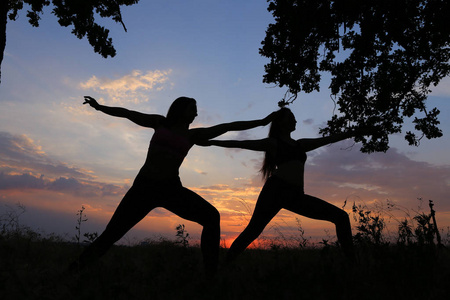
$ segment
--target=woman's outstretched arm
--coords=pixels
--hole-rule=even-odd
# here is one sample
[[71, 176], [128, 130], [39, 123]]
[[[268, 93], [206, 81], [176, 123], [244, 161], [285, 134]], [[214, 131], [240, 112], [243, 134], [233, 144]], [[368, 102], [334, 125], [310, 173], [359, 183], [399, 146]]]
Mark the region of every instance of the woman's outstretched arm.
[[258, 120], [244, 121], [238, 121], [227, 123], [219, 124], [211, 127], [203, 128], [196, 128], [191, 130], [192, 134], [191, 137], [194, 143], [212, 139], [225, 133], [229, 131], [239, 131], [246, 130], [261, 126], [264, 126], [270, 123], [275, 117], [277, 112], [273, 112], [266, 117], [262, 119]]
[[100, 111], [106, 114], [117, 117], [126, 118], [135, 123], [141, 126], [146, 127], [155, 128], [159, 127], [161, 121], [165, 119], [163, 116], [154, 114], [146, 114], [130, 110], [120, 107], [112, 107], [101, 105], [93, 98], [89, 96], [84, 96], [85, 102], [82, 104], [88, 104], [95, 109]]
[[217, 146], [227, 148], [237, 148], [250, 150], [257, 151], [271, 151], [274, 149], [275, 145], [274, 141], [268, 137], [264, 139], [256, 140], [214, 140], [202, 141], [196, 144], [202, 146]]
[[343, 133], [335, 134], [329, 136], [318, 138], [307, 138], [299, 139], [298, 141], [306, 152], [316, 149], [329, 144], [334, 143], [357, 136], [365, 135], [369, 135], [373, 134], [375, 129], [366, 128], [364, 129], [360, 129], [348, 131]]

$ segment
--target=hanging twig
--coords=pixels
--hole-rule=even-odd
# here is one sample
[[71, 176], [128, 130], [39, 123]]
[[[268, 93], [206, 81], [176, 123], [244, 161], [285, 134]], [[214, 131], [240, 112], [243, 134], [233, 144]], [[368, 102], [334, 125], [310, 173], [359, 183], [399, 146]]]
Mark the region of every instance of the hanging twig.
[[124, 29], [125, 32], [127, 32], [127, 29], [123, 21], [121, 13], [120, 5], [117, 2], [115, 3], [117, 7], [116, 6], [118, 16], [117, 19], [122, 25]]
[[292, 103], [296, 100], [297, 96], [298, 96], [296, 92], [295, 94], [288, 96], [290, 93], [289, 89], [285, 94], [283, 98], [278, 102], [278, 106], [281, 108], [286, 106]]

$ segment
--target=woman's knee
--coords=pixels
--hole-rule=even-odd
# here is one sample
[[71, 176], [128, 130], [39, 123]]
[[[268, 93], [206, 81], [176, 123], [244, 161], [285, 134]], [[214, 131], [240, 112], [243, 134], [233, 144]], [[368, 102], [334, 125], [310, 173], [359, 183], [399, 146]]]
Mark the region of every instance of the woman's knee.
[[201, 223], [202, 226], [207, 226], [220, 227], [220, 214], [218, 210], [216, 208], [212, 207], [205, 213], [205, 214], [203, 219]]
[[346, 224], [344, 225], [350, 224], [350, 221], [349, 214], [345, 211], [341, 209], [339, 209], [336, 214], [334, 222], [336, 225], [341, 224]]

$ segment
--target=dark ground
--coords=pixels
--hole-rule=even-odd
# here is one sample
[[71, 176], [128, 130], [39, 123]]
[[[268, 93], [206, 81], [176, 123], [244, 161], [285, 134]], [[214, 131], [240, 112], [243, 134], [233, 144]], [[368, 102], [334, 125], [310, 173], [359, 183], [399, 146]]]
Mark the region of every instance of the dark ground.
[[[446, 248], [437, 249], [431, 246], [369, 246], [357, 248], [358, 261], [352, 264], [343, 258], [338, 248], [330, 247], [319, 249], [249, 249], [232, 265], [226, 266], [222, 265], [216, 278], [205, 278], [202, 269], [201, 253], [198, 247], [183, 247], [168, 241], [133, 247], [116, 246], [91, 268], [72, 274], [66, 272], [68, 265], [81, 251], [81, 246], [53, 238], [35, 239], [27, 237], [0, 237], [0, 299], [165, 299], [364, 299], [434, 299], [438, 300], [445, 299], [450, 295], [450, 251]], [[222, 249], [221, 257], [222, 261], [226, 250]]]

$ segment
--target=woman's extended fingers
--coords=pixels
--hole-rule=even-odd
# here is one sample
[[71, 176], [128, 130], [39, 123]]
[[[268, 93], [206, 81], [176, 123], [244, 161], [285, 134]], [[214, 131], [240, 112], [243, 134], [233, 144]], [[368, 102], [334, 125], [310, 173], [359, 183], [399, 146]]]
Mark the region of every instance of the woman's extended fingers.
[[89, 104], [93, 101], [97, 101], [95, 99], [89, 96], [84, 96], [84, 98], [85, 102], [82, 104]]
[[84, 96], [84, 100], [85, 100], [83, 104], [88, 104], [92, 107], [96, 109], [98, 109], [99, 105], [97, 101], [93, 98], [89, 96]]

